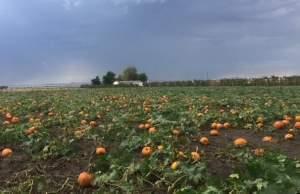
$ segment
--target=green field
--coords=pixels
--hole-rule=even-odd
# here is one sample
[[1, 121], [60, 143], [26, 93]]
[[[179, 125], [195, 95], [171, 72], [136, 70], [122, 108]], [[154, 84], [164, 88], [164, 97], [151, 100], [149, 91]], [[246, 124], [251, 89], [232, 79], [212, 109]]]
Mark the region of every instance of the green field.
[[[0, 151], [9, 147], [13, 152], [9, 158], [2, 154], [0, 158], [0, 193], [138, 193], [233, 193], [279, 193], [292, 194], [300, 192], [300, 139], [298, 135], [300, 127], [299, 123], [300, 107], [300, 87], [160, 87], [155, 88], [119, 88], [37, 91], [9, 92], [0, 92]], [[84, 171], [92, 174], [92, 183], [88, 186], [79, 186], [78, 179], [79, 174]], [[248, 142], [243, 145], [234, 145], [235, 138], [243, 138]], [[106, 153], [96, 154], [96, 147], [106, 148]], [[203, 137], [208, 137], [209, 144], [205, 145], [199, 141]], [[143, 147], [148, 147], [150, 153], [142, 154]], [[267, 135], [273, 139], [267, 142], [261, 140]], [[272, 125], [279, 120], [282, 126], [276, 128]], [[211, 128], [216, 128], [217, 136], [211, 134]], [[290, 134], [288, 139], [285, 134]]]

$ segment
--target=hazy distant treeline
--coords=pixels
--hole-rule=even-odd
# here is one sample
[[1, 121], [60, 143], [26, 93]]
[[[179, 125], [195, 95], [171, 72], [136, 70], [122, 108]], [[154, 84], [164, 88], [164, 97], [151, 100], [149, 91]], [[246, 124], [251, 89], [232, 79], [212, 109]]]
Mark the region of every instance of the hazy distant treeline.
[[269, 77], [253, 78], [248, 79], [244, 78], [229, 78], [217, 80], [199, 80], [177, 81], [165, 81], [149, 82], [144, 85], [147, 86], [153, 86], [151, 87], [158, 86], [295, 86], [300, 85], [300, 76], [288, 76], [282, 77], [273, 76]]

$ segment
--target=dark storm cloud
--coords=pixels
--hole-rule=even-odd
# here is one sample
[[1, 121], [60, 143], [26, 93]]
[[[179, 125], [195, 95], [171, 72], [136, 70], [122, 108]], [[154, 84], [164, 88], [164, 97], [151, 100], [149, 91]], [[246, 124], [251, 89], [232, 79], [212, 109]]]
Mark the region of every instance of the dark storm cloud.
[[121, 71], [125, 64], [134, 64], [142, 71], [146, 71], [152, 80], [173, 79], [191, 79], [204, 78], [207, 71], [211, 78], [230, 76], [255, 76], [273, 74], [300, 74], [299, 56], [300, 46], [300, 4], [298, 0], [230, 0], [224, 1], [214, 0], [204, 1], [192, 0], [188, 1], [180, 0], [39, 0], [22, 1], [12, 0], [0, 2], [0, 84], [7, 84], [84, 81], [97, 74], [103, 74], [106, 70]]

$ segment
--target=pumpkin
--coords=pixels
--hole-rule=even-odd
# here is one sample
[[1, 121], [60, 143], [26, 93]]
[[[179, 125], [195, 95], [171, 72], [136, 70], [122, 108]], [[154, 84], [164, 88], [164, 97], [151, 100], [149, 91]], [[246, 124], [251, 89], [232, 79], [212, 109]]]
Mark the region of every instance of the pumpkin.
[[5, 115], [5, 119], [8, 120], [12, 119], [12, 114], [10, 113], [6, 113]]
[[263, 123], [264, 122], [264, 118], [262, 117], [258, 117], [256, 121], [258, 123]]
[[8, 148], [6, 148], [2, 150], [1, 155], [2, 157], [6, 158], [11, 157], [13, 153], [12, 149]]
[[87, 187], [91, 186], [93, 179], [93, 175], [87, 172], [82, 172], [78, 177], [78, 184], [82, 187]]
[[265, 151], [263, 148], [258, 148], [254, 150], [254, 154], [257, 156], [263, 156]]
[[98, 147], [97, 149], [96, 147], [96, 154], [99, 155], [105, 155], [107, 153], [106, 148], [102, 147]]
[[163, 145], [159, 145], [157, 148], [159, 152], [162, 152], [164, 148], [164, 146]]
[[180, 161], [176, 161], [171, 164], [171, 169], [173, 170], [177, 170], [180, 165]]
[[264, 137], [263, 137], [262, 141], [265, 142], [272, 142], [273, 140], [272, 136], [266, 136]]
[[19, 117], [14, 117], [16, 116], [12, 117], [11, 122], [12, 124], [16, 124], [20, 122], [20, 121]]
[[294, 139], [294, 135], [290, 133], [287, 133], [284, 137], [285, 140], [290, 140]]
[[147, 123], [143, 126], [147, 129], [151, 128], [151, 124]]
[[290, 129], [289, 128], [288, 133], [291, 133], [293, 134], [297, 131], [295, 129]]
[[36, 127], [32, 127], [28, 129], [25, 131], [26, 136], [27, 135], [30, 135], [37, 132], [37, 128]]
[[282, 121], [285, 126], [288, 126], [290, 123], [290, 121], [285, 119], [285, 120]]
[[151, 147], [147, 146], [143, 148], [142, 151], [142, 155], [147, 157], [151, 155], [152, 153], [153, 152]]
[[281, 121], [276, 121], [273, 125], [274, 128], [279, 129], [283, 129], [285, 126], [283, 122]]
[[231, 127], [230, 123], [226, 122], [227, 123], [223, 123], [225, 124], [223, 125], [225, 129], [229, 129]]
[[208, 145], [209, 143], [209, 139], [207, 137], [203, 137], [200, 139], [200, 143], [204, 145]]
[[238, 139], [234, 140], [234, 143], [235, 147], [240, 147], [238, 148], [246, 146], [248, 143], [246, 139], [242, 138], [236, 138]]
[[149, 128], [148, 132], [152, 134], [152, 133], [156, 133], [157, 131], [158, 130], [154, 127], [150, 127], [152, 128]]
[[191, 152], [191, 157], [193, 161], [199, 161], [200, 159], [200, 154], [197, 152]]
[[210, 135], [213, 136], [219, 136], [220, 134], [221, 133], [217, 130], [214, 129], [210, 131]]
[[300, 129], [300, 122], [296, 122], [294, 126], [295, 127], [293, 128]]
[[218, 124], [215, 122], [211, 124], [211, 128], [214, 129], [216, 129]]
[[141, 129], [145, 129], [145, 125], [143, 124], [139, 124], [138, 128]]
[[219, 123], [216, 125], [216, 129], [219, 130], [223, 128], [223, 124]]
[[87, 123], [87, 121], [85, 120], [81, 120], [81, 125], [86, 125]]
[[90, 126], [94, 128], [98, 126], [97, 125], [96, 121], [92, 121], [88, 124], [90, 124]]
[[297, 122], [300, 122], [300, 115], [297, 115], [295, 118], [296, 123]]
[[50, 112], [49, 111], [48, 116], [54, 116], [54, 112]]
[[258, 122], [257, 127], [261, 129], [262, 127], [263, 129], [264, 124], [263, 123], [259, 123]]

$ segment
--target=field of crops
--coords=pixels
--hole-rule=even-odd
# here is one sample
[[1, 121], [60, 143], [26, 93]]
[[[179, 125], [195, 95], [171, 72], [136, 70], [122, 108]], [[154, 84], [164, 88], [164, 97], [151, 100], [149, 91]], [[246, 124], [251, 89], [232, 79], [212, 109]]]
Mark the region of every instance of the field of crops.
[[154, 193], [204, 193], [208, 194], [221, 193], [277, 193], [294, 194], [300, 191], [300, 126], [300, 92], [300, 87], [204, 87], [195, 88], [191, 87], [171, 88], [121, 88], [62, 90], [0, 93], [0, 193]]

